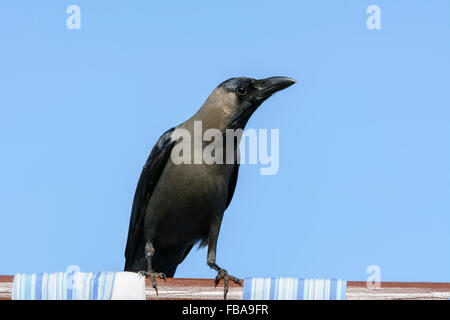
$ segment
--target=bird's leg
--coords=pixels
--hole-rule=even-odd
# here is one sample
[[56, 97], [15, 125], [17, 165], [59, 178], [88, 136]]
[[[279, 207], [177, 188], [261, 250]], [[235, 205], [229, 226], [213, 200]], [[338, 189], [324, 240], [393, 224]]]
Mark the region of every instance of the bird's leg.
[[218, 272], [214, 282], [216, 287], [220, 280], [223, 279], [224, 281], [224, 299], [225, 301], [228, 292], [229, 280], [231, 280], [240, 285], [241, 285], [241, 281], [236, 277], [229, 275], [227, 271], [216, 264], [216, 249], [218, 236], [220, 228], [221, 220], [221, 216], [219, 221], [213, 221], [210, 228], [208, 240], [208, 247], [207, 262], [208, 266]]
[[158, 294], [158, 290], [156, 280], [157, 276], [158, 277], [165, 280], [166, 278], [165, 274], [161, 272], [155, 272], [152, 267], [152, 257], [154, 253], [155, 250], [153, 244], [149, 241], [148, 241], [145, 246], [145, 257], [147, 261], [147, 271], [140, 271], [139, 274], [151, 279], [153, 288], [155, 289], [157, 296]]

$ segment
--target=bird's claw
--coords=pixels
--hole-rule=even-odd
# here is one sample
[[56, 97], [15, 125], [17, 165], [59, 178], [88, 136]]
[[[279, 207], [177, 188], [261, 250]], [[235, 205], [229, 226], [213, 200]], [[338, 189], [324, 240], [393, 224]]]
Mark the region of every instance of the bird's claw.
[[220, 269], [214, 281], [216, 287], [222, 278], [224, 281], [224, 300], [226, 300], [226, 297], [229, 290], [228, 291], [229, 284], [229, 280], [231, 280], [240, 286], [242, 285], [240, 279], [239, 279], [236, 277], [229, 275], [227, 271], [224, 269]]
[[166, 276], [164, 273], [160, 272], [153, 272], [143, 271], [139, 271], [138, 274], [147, 278], [150, 278], [152, 283], [152, 287], [155, 289], [157, 296], [158, 294], [158, 289], [157, 285], [156, 278], [160, 278], [164, 280], [166, 280]]

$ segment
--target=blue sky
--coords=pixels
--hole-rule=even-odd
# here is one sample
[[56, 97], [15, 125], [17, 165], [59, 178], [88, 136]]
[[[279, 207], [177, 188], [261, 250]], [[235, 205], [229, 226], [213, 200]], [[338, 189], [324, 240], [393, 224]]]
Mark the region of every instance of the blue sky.
[[[68, 265], [79, 265], [82, 271], [121, 270], [133, 195], [139, 174], [152, 146], [163, 131], [191, 117], [216, 85], [233, 76], [267, 77], [281, 74], [299, 80], [297, 84], [267, 101], [250, 120], [248, 128], [280, 129], [280, 169], [276, 176], [260, 176], [258, 166], [243, 165], [234, 198], [224, 218], [218, 244], [217, 263], [240, 278], [257, 276], [328, 277], [365, 281], [368, 265], [379, 265], [382, 281], [450, 281], [450, 3], [446, 1], [213, 1], [115, 2], [79, 1], [2, 1], [0, 5], [0, 218], [0, 274], [65, 271]], [[212, 277], [216, 274], [206, 266], [206, 250], [193, 251], [177, 271], [176, 277]], [[381, 8], [381, 30], [366, 29], [366, 8], [373, 3]], [[81, 30], [66, 29], [67, 7], [73, 3], [81, 7]]]

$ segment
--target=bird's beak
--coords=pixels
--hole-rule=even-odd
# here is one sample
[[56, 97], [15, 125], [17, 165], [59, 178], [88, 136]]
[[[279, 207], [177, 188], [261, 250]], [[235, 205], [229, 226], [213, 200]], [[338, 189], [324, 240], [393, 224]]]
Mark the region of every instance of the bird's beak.
[[254, 86], [257, 90], [257, 98], [265, 100], [266, 99], [276, 92], [284, 89], [296, 83], [296, 80], [287, 77], [277, 76], [278, 77], [273, 77], [257, 80], [254, 82]]

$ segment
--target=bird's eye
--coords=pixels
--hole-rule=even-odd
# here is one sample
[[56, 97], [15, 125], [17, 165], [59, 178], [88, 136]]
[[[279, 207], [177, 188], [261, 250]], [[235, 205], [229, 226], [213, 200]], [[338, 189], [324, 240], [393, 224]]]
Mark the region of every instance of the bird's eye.
[[236, 91], [238, 95], [243, 96], [247, 93], [247, 89], [245, 87], [241, 86], [240, 86], [238, 87], [237, 87]]

